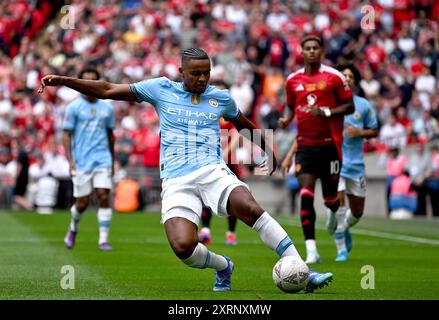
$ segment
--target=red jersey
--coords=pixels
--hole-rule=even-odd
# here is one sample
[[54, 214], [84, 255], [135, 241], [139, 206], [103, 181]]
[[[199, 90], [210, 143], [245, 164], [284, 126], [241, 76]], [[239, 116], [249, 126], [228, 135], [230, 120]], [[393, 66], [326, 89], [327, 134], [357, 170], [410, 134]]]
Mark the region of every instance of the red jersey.
[[343, 136], [343, 116], [328, 118], [311, 115], [310, 110], [311, 105], [333, 109], [339, 106], [341, 102], [352, 98], [352, 92], [345, 78], [340, 72], [333, 68], [322, 64], [318, 72], [311, 75], [305, 73], [305, 69], [303, 68], [292, 74], [287, 78], [286, 85], [286, 94], [288, 106], [294, 106], [294, 109], [298, 128], [297, 139], [298, 145], [311, 146], [319, 146], [335, 144], [341, 157], [341, 147]]
[[[243, 176], [243, 171], [239, 164], [236, 163], [236, 159], [234, 153], [229, 150], [229, 154], [227, 156], [227, 160], [226, 164], [239, 179]], [[237, 130], [233, 124], [232, 122], [224, 120], [222, 117], [220, 120], [220, 127], [222, 130], [235, 131], [237, 132]], [[232, 139], [230, 134], [227, 135], [227, 140], [223, 136], [221, 140], [222, 148], [223, 152], [225, 148], [230, 148]]]

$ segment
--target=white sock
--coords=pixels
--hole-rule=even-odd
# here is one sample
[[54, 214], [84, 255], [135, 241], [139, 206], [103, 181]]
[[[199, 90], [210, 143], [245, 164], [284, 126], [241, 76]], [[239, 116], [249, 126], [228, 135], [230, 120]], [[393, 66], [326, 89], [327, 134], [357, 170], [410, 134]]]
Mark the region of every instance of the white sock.
[[334, 234], [334, 238], [337, 250], [337, 253], [339, 253], [343, 251], [347, 251], [345, 237], [345, 231], [346, 229], [344, 223], [339, 223], [341, 224], [338, 224], [337, 228]]
[[82, 213], [79, 213], [75, 205], [74, 204], [71, 208], [71, 215], [70, 230], [75, 231], [77, 231], [79, 223], [82, 217]]
[[218, 271], [226, 270], [228, 264], [227, 260], [222, 256], [214, 253], [208, 250], [207, 247], [200, 243], [198, 244], [190, 257], [186, 259], [182, 259], [182, 262], [191, 267], [196, 268], [204, 269], [205, 268], [212, 268]]
[[287, 256], [293, 256], [301, 258], [292, 241], [289, 237], [285, 230], [281, 227], [279, 223], [275, 220], [265, 211], [257, 220], [252, 228], [258, 232], [261, 239], [269, 248], [275, 251], [278, 255], [282, 257]]
[[348, 208], [344, 207], [339, 207], [339, 208], [335, 214], [336, 214], [337, 224], [337, 228], [338, 230], [339, 226], [343, 226], [345, 222], [346, 214]]
[[313, 253], [317, 254], [316, 240], [314, 239], [307, 239], [309, 240], [305, 240], [306, 250], [307, 254], [309, 253]]
[[108, 243], [109, 233], [111, 223], [112, 213], [112, 209], [110, 208], [99, 208], [97, 213], [99, 225], [99, 244], [106, 243]]
[[344, 223], [344, 224], [346, 228], [350, 228], [356, 224], [360, 221], [360, 218], [355, 217], [352, 213], [350, 209], [348, 209], [345, 216]]

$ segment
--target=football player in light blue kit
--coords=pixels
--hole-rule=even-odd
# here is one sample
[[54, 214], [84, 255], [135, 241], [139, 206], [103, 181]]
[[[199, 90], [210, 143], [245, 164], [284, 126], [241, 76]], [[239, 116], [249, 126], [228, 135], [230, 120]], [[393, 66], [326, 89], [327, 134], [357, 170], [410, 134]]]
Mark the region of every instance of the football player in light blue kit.
[[[160, 118], [161, 142], [161, 152], [160, 167], [162, 182], [162, 219], [170, 246], [178, 258], [187, 265], [194, 268], [211, 268], [216, 270], [214, 291], [231, 291], [231, 276], [234, 266], [230, 258], [215, 253], [199, 242], [197, 231], [203, 205], [209, 207], [220, 216], [235, 215], [257, 232], [264, 243], [281, 257], [290, 255], [300, 257], [292, 241], [280, 224], [261, 208], [250, 193], [247, 185], [239, 180], [227, 167], [223, 159], [220, 141], [220, 117], [230, 120], [238, 129], [254, 133], [247, 136], [260, 146], [268, 155], [263, 167], [270, 175], [276, 168], [276, 160], [270, 147], [265, 145], [265, 138], [260, 135], [253, 124], [241, 114], [227, 90], [221, 90], [208, 84], [211, 68], [210, 58], [202, 49], [192, 48], [183, 51], [180, 72], [184, 82], [175, 82], [163, 77], [132, 84], [116, 84], [100, 81], [90, 81], [53, 75], [45, 76], [41, 81], [41, 91], [47, 85], [65, 85], [87, 95], [108, 99], [147, 102], [153, 105]], [[305, 290], [311, 292], [328, 284], [332, 279], [332, 273], [323, 274], [311, 271], [309, 275], [309, 282]]]
[[[91, 194], [95, 189], [99, 205], [97, 214], [99, 226], [99, 249], [105, 251], [112, 250], [109, 240], [109, 232], [112, 215], [112, 210], [110, 206], [110, 192], [112, 188], [112, 179], [114, 164], [114, 141], [113, 130], [115, 123], [115, 119], [112, 106], [108, 103], [91, 96], [84, 95], [76, 99], [67, 106], [63, 126], [64, 133], [63, 142], [70, 168], [74, 189], [75, 204], [71, 207], [71, 221], [64, 241], [67, 248], [72, 249], [75, 244], [79, 222], [90, 201]], [[80, 72], [79, 79], [98, 80], [100, 75], [97, 70], [92, 68], [86, 68]]]
[[[356, 95], [354, 97], [355, 112], [351, 115], [345, 116], [344, 123], [345, 130], [342, 148], [343, 159], [338, 190], [339, 191], [340, 207], [335, 214], [328, 212], [327, 229], [330, 234], [334, 234], [334, 237], [337, 249], [337, 255], [335, 261], [344, 261], [348, 260], [348, 254], [352, 247], [352, 241], [349, 229], [357, 223], [363, 214], [366, 194], [366, 189], [365, 168], [363, 150], [364, 139], [376, 137], [378, 134], [378, 127], [376, 115], [373, 109], [367, 100]], [[353, 92], [361, 79], [359, 71], [352, 65], [343, 65], [338, 67], [338, 70], [344, 74]], [[345, 193], [347, 194], [349, 202], [349, 208], [345, 208]]]

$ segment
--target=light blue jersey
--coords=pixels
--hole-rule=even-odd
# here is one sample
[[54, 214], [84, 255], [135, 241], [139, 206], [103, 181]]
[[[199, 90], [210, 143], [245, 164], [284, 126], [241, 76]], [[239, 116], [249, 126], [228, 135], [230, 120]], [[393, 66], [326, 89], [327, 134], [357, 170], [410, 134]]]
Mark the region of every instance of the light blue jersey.
[[[345, 178], [353, 179], [357, 179], [365, 176], [365, 170], [363, 148], [364, 138], [356, 137], [348, 137], [345, 133], [342, 146], [343, 162], [340, 175]], [[358, 129], [377, 129], [377, 119], [374, 111], [367, 100], [355, 95], [353, 99], [355, 107], [355, 113], [345, 116], [344, 121], [344, 127], [352, 126]]]
[[131, 89], [139, 102], [145, 101], [153, 105], [160, 119], [161, 144], [160, 149], [160, 166], [161, 178], [173, 178], [186, 175], [206, 165], [223, 163], [220, 139], [220, 117], [223, 116], [227, 120], [233, 120], [239, 118], [240, 112], [227, 90], [221, 90], [213, 86], [208, 86], [203, 94], [197, 96], [184, 90], [183, 83], [172, 81], [163, 77], [131, 84]]
[[113, 109], [111, 105], [101, 100], [97, 100], [96, 103], [90, 103], [81, 96], [68, 105], [66, 111], [62, 129], [72, 131], [72, 156], [75, 162], [77, 170], [83, 172], [91, 172], [95, 169], [100, 168], [111, 168], [112, 162], [112, 158], [109, 146], [108, 131], [114, 129], [115, 119]]

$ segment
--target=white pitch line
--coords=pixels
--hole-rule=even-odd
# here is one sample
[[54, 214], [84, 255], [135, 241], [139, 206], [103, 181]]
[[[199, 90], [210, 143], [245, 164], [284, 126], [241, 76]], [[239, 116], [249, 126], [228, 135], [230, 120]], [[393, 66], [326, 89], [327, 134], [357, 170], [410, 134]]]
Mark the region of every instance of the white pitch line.
[[[427, 244], [437, 246], [439, 246], [439, 240], [424, 238], [405, 235], [396, 234], [384, 232], [368, 230], [354, 228], [349, 231], [354, 234], [358, 234], [394, 240], [398, 240], [411, 242], [418, 243]], [[326, 230], [326, 227], [316, 226], [316, 229]], [[301, 227], [291, 223], [286, 223], [286, 225], [290, 226]]]
[[439, 240], [430, 239], [411, 236], [397, 234], [382, 232], [368, 230], [358, 229], [350, 229], [351, 233], [355, 234], [359, 234], [377, 237], [385, 238], [394, 240], [398, 240], [418, 243], [434, 245], [439, 245]]

